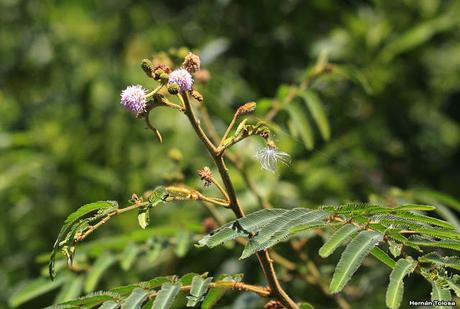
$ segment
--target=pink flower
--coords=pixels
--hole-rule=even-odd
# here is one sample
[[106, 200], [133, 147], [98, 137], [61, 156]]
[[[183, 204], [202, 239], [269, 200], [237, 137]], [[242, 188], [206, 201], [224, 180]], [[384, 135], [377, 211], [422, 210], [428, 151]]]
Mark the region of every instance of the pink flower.
[[129, 86], [124, 90], [122, 91], [121, 96], [121, 104], [129, 111], [138, 114], [144, 112], [147, 104], [146, 93], [145, 89], [139, 85], [132, 85], [134, 86]]
[[168, 83], [171, 84], [176, 83], [179, 87], [180, 92], [184, 92], [192, 90], [193, 80], [191, 75], [187, 70], [183, 69], [177, 69], [175, 70], [169, 74], [169, 79]]

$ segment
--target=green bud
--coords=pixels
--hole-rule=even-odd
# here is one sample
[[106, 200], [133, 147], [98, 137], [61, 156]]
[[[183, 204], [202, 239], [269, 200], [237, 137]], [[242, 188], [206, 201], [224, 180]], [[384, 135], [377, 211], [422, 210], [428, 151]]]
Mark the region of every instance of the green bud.
[[171, 83], [170, 85], [169, 83], [167, 88], [169, 93], [174, 95], [178, 94], [180, 89], [178, 84], [174, 83]]
[[152, 72], [153, 65], [151, 61], [147, 59], [143, 59], [141, 63], [141, 67], [148, 77], [153, 77]]
[[166, 84], [168, 82], [169, 78], [169, 74], [168, 74], [164, 72], [159, 75], [159, 79], [161, 83]]

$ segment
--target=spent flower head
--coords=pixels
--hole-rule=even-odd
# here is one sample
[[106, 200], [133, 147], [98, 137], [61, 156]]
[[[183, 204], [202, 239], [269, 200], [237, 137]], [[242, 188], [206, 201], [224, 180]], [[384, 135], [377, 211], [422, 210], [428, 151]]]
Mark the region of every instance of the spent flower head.
[[145, 111], [147, 105], [146, 90], [142, 86], [138, 85], [127, 86], [127, 88], [121, 92], [121, 104], [129, 111], [134, 113], [139, 114]]
[[187, 70], [183, 69], [177, 69], [170, 73], [169, 78], [169, 84], [177, 84], [179, 87], [180, 92], [184, 92], [192, 90], [193, 80], [191, 75]]
[[199, 56], [196, 55], [191, 52], [189, 52], [185, 57], [185, 59], [182, 65], [182, 67], [192, 74], [200, 70], [200, 60]]
[[285, 152], [279, 151], [276, 146], [271, 143], [268, 143], [267, 146], [258, 150], [255, 156], [260, 163], [262, 168], [273, 173], [276, 173], [278, 166], [278, 161], [288, 166], [290, 162], [290, 155]]

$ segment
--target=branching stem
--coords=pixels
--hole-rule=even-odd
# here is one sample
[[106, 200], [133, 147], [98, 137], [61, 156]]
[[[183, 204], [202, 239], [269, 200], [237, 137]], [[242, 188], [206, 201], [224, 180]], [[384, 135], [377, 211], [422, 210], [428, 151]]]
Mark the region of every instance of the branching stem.
[[[190, 103], [186, 93], [181, 93], [180, 95], [184, 103], [185, 109], [185, 113], [198, 136], [207, 149], [217, 167], [223, 183], [229, 198], [230, 206], [237, 218], [241, 218], [245, 216], [244, 212], [238, 202], [236, 193], [231, 180], [222, 154], [219, 155], [216, 148], [201, 128], [199, 123], [194, 114]], [[281, 286], [276, 275], [272, 261], [267, 250], [257, 252], [257, 256], [270, 288], [271, 294], [281, 302], [285, 306], [289, 309], [298, 309], [298, 307], [294, 301], [288, 296]]]

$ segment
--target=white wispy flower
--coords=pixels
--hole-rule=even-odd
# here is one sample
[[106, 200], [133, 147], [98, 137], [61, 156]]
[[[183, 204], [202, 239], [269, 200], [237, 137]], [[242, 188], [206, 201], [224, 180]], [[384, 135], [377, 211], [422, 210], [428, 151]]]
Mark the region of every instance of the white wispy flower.
[[290, 162], [290, 156], [288, 153], [280, 151], [275, 147], [268, 144], [266, 147], [258, 150], [255, 156], [260, 163], [262, 168], [273, 173], [276, 173], [278, 165], [278, 161], [288, 166]]

